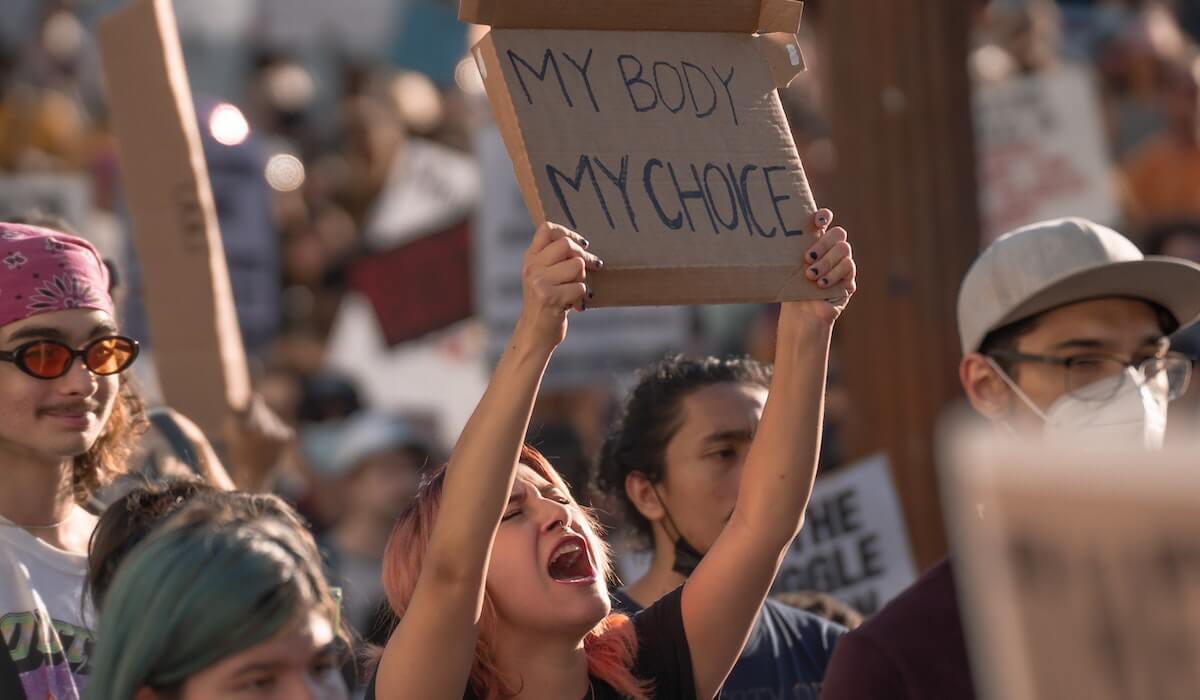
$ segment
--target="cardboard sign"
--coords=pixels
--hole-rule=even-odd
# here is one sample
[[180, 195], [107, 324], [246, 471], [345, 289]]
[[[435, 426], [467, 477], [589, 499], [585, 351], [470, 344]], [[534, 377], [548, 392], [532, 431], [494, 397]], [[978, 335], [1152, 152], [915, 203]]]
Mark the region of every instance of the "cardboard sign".
[[99, 36], [108, 101], [118, 145], [119, 161], [134, 227], [136, 249], [142, 264], [145, 303], [163, 395], [171, 406], [195, 421], [211, 439], [222, 434], [223, 422], [229, 410], [246, 406], [250, 397], [250, 381], [192, 99], [170, 0], [133, 0], [124, 9], [102, 20]]
[[1107, 224], [1115, 224], [1120, 215], [1097, 95], [1089, 72], [1082, 68], [1065, 66], [1045, 74], [981, 86], [975, 90], [974, 109], [979, 160], [980, 198], [986, 244], [1007, 231], [1042, 220], [1077, 215]]
[[1200, 684], [1200, 473], [1195, 468], [1200, 445], [1192, 443], [1153, 453], [1116, 445], [1073, 446], [1002, 442], [974, 436], [961, 441], [941, 466], [948, 521], [952, 528], [956, 575], [979, 697], [994, 700], [1079, 698], [1132, 700], [1194, 697]]
[[[538, 0], [463, 4], [460, 19], [497, 26], [554, 27], [533, 29], [495, 28], [472, 50], [526, 203], [535, 223], [550, 220], [580, 231], [607, 265], [591, 277], [592, 306], [756, 302], [835, 296], [804, 278], [801, 256], [812, 242], [814, 203], [775, 87], [788, 83], [803, 67], [796, 40], [799, 2], [734, 2], [732, 15], [716, 10], [708, 17], [691, 3], [651, 2], [586, 5]], [[754, 36], [762, 14], [778, 6], [796, 12], [794, 25], [772, 18], [771, 26], [788, 26], [782, 35]], [[618, 17], [618, 6], [632, 6], [626, 17]], [[712, 27], [712, 18], [725, 18], [730, 24]]]
[[[522, 308], [522, 295], [519, 274], [522, 259], [534, 229], [513, 174], [512, 165], [495, 124], [484, 124], [476, 129], [474, 141], [482, 177], [482, 197], [475, 221], [475, 307], [487, 328], [487, 366], [493, 366], [505, 348]], [[672, 351], [680, 351], [688, 346], [689, 310], [678, 306], [588, 309], [584, 314], [572, 314], [567, 338], [558, 348], [542, 382], [546, 391], [575, 389], [590, 386], [613, 386], [628, 379], [636, 370]]]
[[817, 480], [807, 511], [803, 528], [787, 554], [776, 580], [773, 593], [813, 590], [829, 593], [866, 615], [870, 615], [913, 582], [916, 576], [904, 520], [885, 456], [879, 455], [856, 464], [847, 466]]

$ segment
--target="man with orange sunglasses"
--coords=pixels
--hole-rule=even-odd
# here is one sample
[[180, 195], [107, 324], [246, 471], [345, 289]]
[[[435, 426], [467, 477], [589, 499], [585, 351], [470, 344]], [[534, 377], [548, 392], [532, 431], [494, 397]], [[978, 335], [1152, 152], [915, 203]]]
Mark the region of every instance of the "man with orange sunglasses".
[[0, 633], [6, 645], [0, 649], [0, 698], [80, 698], [92, 640], [80, 598], [88, 544], [97, 519], [81, 506], [97, 489], [122, 470], [142, 419], [141, 403], [120, 375], [138, 356], [138, 342], [119, 334], [109, 289], [109, 273], [96, 250], [82, 238], [40, 227], [0, 223]]

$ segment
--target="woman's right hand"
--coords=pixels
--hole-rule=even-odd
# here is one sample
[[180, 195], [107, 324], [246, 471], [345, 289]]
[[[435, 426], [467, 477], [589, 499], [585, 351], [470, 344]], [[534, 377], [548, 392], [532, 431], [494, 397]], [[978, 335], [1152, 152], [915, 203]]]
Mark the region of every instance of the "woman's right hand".
[[589, 291], [586, 282], [587, 272], [601, 269], [604, 263], [596, 256], [586, 251], [589, 242], [579, 234], [559, 225], [547, 222], [539, 226], [523, 258], [522, 273], [523, 307], [518, 327], [522, 332], [531, 334], [534, 340], [551, 348], [555, 347], [565, 339], [567, 328], [567, 315], [571, 308], [581, 312], [586, 308]]

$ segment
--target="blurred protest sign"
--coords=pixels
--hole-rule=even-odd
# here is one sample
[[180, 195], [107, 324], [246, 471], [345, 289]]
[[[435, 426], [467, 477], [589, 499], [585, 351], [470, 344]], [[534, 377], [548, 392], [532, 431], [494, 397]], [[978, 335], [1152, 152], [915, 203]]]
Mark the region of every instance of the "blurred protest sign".
[[1156, 453], [1118, 445], [1056, 445], [968, 436], [948, 449], [941, 471], [947, 519], [951, 527], [957, 584], [980, 698], [995, 700], [1056, 700], [1060, 698], [1140, 700], [1194, 697], [1200, 685], [1200, 477], [1195, 467], [1200, 444], [1184, 444]]
[[[248, 352], [256, 353], [265, 349], [278, 332], [280, 316], [280, 236], [275, 223], [272, 194], [264, 173], [268, 165], [267, 146], [260, 134], [250, 129], [243, 115], [234, 105], [199, 97], [197, 107], [203, 151], [212, 189], [224, 254], [232, 286], [239, 325]], [[230, 134], [229, 119], [237, 125]]]
[[118, 146], [119, 162], [134, 225], [136, 249], [142, 264], [146, 306], [161, 386], [167, 403], [194, 420], [210, 436], [220, 436], [229, 409], [240, 409], [249, 403], [250, 382], [190, 88], [187, 77], [170, 0], [135, 0], [101, 22], [99, 36], [108, 101]]
[[470, 250], [471, 246], [469, 226], [465, 221], [443, 231], [426, 235], [386, 252], [367, 255], [349, 268], [350, 287], [364, 295], [373, 307], [386, 343], [391, 346], [418, 338], [430, 332], [439, 330], [470, 317], [472, 311]]
[[915, 580], [916, 574], [904, 520], [885, 456], [878, 455], [855, 464], [849, 465], [817, 480], [807, 509], [803, 528], [787, 554], [776, 580], [773, 592], [818, 591], [829, 593], [866, 615], [870, 615]]
[[350, 287], [363, 295], [373, 306], [386, 344], [393, 346], [448, 327], [472, 316], [472, 274], [470, 218], [479, 202], [480, 180], [478, 166], [464, 154], [425, 140], [415, 139], [405, 142], [396, 155], [382, 194], [370, 215], [365, 232], [367, 252], [349, 268]]
[[351, 292], [345, 295], [330, 335], [326, 361], [327, 366], [349, 376], [363, 389], [370, 404], [404, 413], [432, 414], [438, 424], [439, 438], [443, 444], [453, 445], [486, 388], [489, 373], [485, 367], [483, 352], [484, 342], [482, 325], [475, 321], [466, 321], [396, 347], [389, 347], [379, 322], [368, 301], [357, 293]]
[[398, 150], [379, 198], [369, 214], [365, 229], [366, 242], [373, 250], [383, 250], [436, 230], [446, 229], [467, 219], [473, 211], [480, 195], [480, 176], [476, 164], [463, 153], [424, 139], [413, 138], [406, 141]]
[[830, 296], [805, 279], [800, 258], [812, 240], [814, 204], [776, 89], [789, 83], [804, 66], [796, 39], [802, 4], [793, 0], [686, 1], [654, 0], [581, 5], [547, 0], [465, 0], [459, 18], [493, 28], [472, 50], [534, 223], [551, 220], [581, 231], [607, 266], [592, 277], [593, 306], [754, 302]]
[[1080, 216], [1109, 225], [1118, 221], [1119, 209], [1097, 95], [1088, 69], [1066, 66], [1044, 73], [976, 87], [974, 101], [981, 206], [986, 243], [1003, 233], [1036, 221], [1067, 216]]
[[[477, 128], [475, 146], [483, 178], [482, 196], [475, 222], [475, 305], [479, 315], [487, 324], [487, 364], [492, 367], [503, 351], [521, 311], [521, 259], [531, 239], [533, 227], [514, 176], [512, 166], [498, 130], [492, 123]], [[690, 320], [685, 307], [657, 307], [591, 309], [571, 317], [569, 335], [557, 350], [542, 385], [548, 391], [595, 385], [610, 386], [629, 377], [637, 369], [669, 352], [686, 350]]]

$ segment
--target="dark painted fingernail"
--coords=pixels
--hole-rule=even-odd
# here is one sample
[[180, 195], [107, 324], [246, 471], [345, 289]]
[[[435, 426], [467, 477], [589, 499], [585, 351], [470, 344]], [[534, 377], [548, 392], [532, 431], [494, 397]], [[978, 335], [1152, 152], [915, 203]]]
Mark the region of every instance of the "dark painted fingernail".
[[590, 242], [588, 239], [584, 238], [582, 240], [582, 244], [585, 249], [590, 247]]
[[816, 251], [810, 251], [808, 255], [808, 257], [811, 261], [815, 261], [818, 259], [818, 255]]
[[820, 283], [821, 287], [828, 286], [829, 282], [827, 278], [821, 278]]
[[597, 268], [601, 268], [602, 269], [605, 265], [604, 261], [598, 258], [597, 258], [596, 262]]
[[819, 272], [817, 268], [814, 267], [809, 269], [808, 273], [814, 278], [818, 275], [818, 271]]
[[822, 226], [826, 226], [829, 222], [828, 216], [824, 215], [819, 215], [817, 218], [817, 222]]
[[590, 298], [594, 298], [594, 292], [590, 290], [587, 292], [587, 296], [590, 300]]

